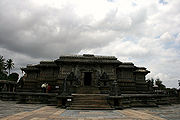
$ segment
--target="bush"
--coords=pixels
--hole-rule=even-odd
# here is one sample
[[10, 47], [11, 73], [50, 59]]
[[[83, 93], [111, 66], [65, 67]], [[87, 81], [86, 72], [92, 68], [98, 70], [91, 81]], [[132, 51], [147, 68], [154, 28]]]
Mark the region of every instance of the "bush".
[[7, 74], [4, 73], [0, 71], [0, 80], [6, 80], [7, 78]]
[[12, 73], [8, 76], [8, 80], [17, 82], [17, 81], [19, 78], [19, 74], [17, 73]]

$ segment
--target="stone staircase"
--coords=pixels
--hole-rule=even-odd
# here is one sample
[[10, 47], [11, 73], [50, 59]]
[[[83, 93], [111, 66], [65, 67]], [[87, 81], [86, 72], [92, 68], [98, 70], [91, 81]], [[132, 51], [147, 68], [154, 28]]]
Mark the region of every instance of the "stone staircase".
[[85, 87], [76, 88], [76, 92], [74, 93], [83, 94], [100, 94], [99, 88], [90, 86], [83, 86]]
[[108, 94], [100, 94], [99, 88], [90, 86], [87, 86], [79, 88], [76, 90], [76, 94], [72, 94], [73, 98], [71, 105], [66, 109], [77, 110], [86, 110], [90, 109], [99, 110], [105, 110], [114, 109], [112, 108], [111, 108], [107, 102], [107, 100]]
[[109, 95], [101, 94], [73, 94], [73, 99], [72, 103], [68, 109], [75, 110], [86, 110], [90, 109], [99, 110], [111, 110], [114, 108], [111, 108], [107, 102], [107, 96]]

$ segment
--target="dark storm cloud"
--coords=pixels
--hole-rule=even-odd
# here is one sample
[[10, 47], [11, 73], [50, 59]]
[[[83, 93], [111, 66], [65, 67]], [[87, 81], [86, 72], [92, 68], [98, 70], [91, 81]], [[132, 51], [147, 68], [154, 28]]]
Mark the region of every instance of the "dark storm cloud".
[[78, 53], [82, 49], [88, 48], [92, 48], [104, 45], [111, 41], [105, 33], [100, 34], [96, 36], [96, 30], [92, 32], [91, 28], [87, 24], [91, 23], [91, 18], [85, 17], [87, 18], [79, 18], [76, 14], [71, 6], [66, 6], [61, 9], [41, 7], [37, 8], [32, 6], [31, 2], [21, 1], [1, 1], [0, 4], [1, 11], [0, 12], [0, 42], [0, 46], [6, 49], [33, 57], [40, 57], [49, 58], [57, 56], [61, 54]]

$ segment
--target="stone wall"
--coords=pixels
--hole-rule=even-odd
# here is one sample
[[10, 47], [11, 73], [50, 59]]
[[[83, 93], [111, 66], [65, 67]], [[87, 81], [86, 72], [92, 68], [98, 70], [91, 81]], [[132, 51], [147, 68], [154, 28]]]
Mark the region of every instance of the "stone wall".
[[24, 89], [24, 91], [35, 91], [33, 92], [37, 91], [38, 83], [37, 79], [38, 77], [38, 71], [33, 70], [29, 70], [26, 78], [24, 81], [24, 83], [25, 83], [23, 87]]
[[133, 73], [133, 69], [131, 68], [118, 68], [117, 71], [117, 79], [119, 86], [120, 89], [122, 93], [132, 93], [136, 91], [135, 82]]
[[[58, 59], [54, 61], [41, 61], [40, 64], [32, 66], [27, 66], [27, 68], [23, 68], [21, 69], [27, 73], [27, 77], [24, 82], [24, 89], [28, 88], [27, 89], [39, 92], [41, 91], [41, 85], [46, 82], [47, 83], [51, 85], [57, 93], [57, 87], [61, 92], [63, 89], [63, 84], [65, 79], [66, 79], [71, 72], [75, 78], [74, 81], [67, 81], [68, 86], [73, 88], [72, 83], [73, 82], [79, 82], [78, 88], [79, 87], [83, 87], [84, 85], [84, 81], [86, 73], [90, 73], [91, 75], [91, 80], [92, 78], [91, 85], [93, 87], [99, 87], [100, 91], [105, 91], [105, 93], [109, 93], [108, 92], [111, 88], [113, 81], [117, 80], [118, 85], [119, 89], [122, 93], [135, 93], [138, 91], [146, 91], [147, 89], [147, 85], [145, 81], [145, 76], [149, 71], [145, 70], [147, 69], [142, 67], [137, 67], [132, 63], [123, 63], [118, 60], [114, 57], [97, 56], [91, 55], [84, 55], [82, 56], [62, 56]], [[102, 78], [104, 73], [106, 78]]]
[[34, 92], [41, 92], [42, 90], [41, 86], [43, 83], [47, 83], [51, 86], [52, 90], [53, 93], [53, 91], [57, 92], [56, 86], [58, 86], [57, 82], [59, 71], [58, 65], [57, 67], [54, 62], [40, 62], [40, 64], [32, 66], [33, 65], [29, 66], [25, 67], [27, 68], [20, 68], [27, 74], [26, 78], [25, 76], [24, 85], [22, 89], [19, 89], [19, 91]]
[[136, 84], [136, 91], [140, 92], [144, 92], [148, 90], [147, 84], [145, 80], [145, 74], [143, 73], [135, 73], [134, 76]]

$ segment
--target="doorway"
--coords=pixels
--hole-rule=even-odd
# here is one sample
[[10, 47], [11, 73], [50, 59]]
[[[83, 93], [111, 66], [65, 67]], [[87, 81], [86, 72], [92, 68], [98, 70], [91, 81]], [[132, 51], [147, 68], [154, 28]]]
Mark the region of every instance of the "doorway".
[[84, 85], [86, 86], [90, 86], [91, 85], [92, 77], [92, 73], [90, 72], [85, 72], [84, 75]]

